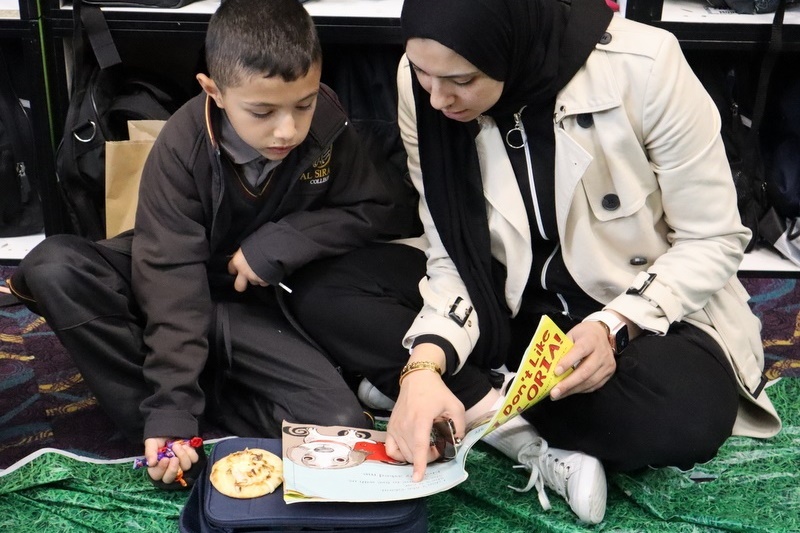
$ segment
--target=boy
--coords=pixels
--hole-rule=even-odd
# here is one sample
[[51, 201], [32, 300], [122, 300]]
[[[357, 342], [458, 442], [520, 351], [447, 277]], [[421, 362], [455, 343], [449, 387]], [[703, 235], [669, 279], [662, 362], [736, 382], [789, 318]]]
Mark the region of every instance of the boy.
[[320, 83], [321, 49], [312, 20], [297, 0], [225, 0], [210, 21], [206, 41], [207, 74], [196, 75], [203, 91], [169, 118], [144, 167], [134, 232], [96, 243], [70, 235], [51, 236], [25, 258], [10, 282], [13, 291], [46, 319], [73, 357], [94, 395], [129, 438], [144, 442], [149, 474], [156, 484], [193, 480], [203, 458], [189, 445], [174, 444], [175, 458], [157, 460], [157, 450], [172, 439], [187, 439], [199, 433], [198, 419], [205, 414], [238, 436], [277, 436], [282, 419], [312, 424], [364, 426], [367, 420], [357, 399], [325, 355], [294, 330], [282, 311], [281, 298], [291, 298], [290, 274], [313, 260], [340, 254], [386, 235], [394, 210], [392, 198], [363, 151], [333, 93]]

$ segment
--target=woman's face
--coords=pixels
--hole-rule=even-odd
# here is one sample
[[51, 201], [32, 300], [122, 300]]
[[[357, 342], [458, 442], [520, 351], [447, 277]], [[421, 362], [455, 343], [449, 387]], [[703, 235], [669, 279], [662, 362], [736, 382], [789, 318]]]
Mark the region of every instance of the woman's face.
[[445, 46], [431, 39], [413, 38], [406, 42], [406, 53], [421, 85], [430, 95], [430, 103], [433, 108], [441, 111], [448, 118], [462, 122], [469, 122], [488, 110], [498, 101], [503, 91], [504, 83], [491, 78], [482, 72], [463, 57]]

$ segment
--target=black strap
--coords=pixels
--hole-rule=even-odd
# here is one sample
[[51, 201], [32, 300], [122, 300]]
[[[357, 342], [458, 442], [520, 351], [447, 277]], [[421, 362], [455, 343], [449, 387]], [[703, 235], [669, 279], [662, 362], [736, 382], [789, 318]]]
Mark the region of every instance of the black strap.
[[106, 20], [100, 8], [96, 5], [90, 5], [80, 0], [73, 0], [73, 46], [76, 62], [76, 69], [79, 73], [85, 60], [84, 51], [84, 30], [93, 51], [96, 60], [101, 69], [106, 69], [122, 62], [118, 51], [113, 39]]
[[[771, 27], [771, 35], [768, 49], [762, 61], [752, 115], [752, 121], [747, 141], [742, 149], [750, 156], [742, 159], [748, 161], [755, 165], [760, 163], [759, 133], [769, 93], [770, 78], [776, 62], [783, 48], [783, 25], [785, 9], [787, 0], [779, 0]], [[753, 171], [756, 169], [748, 169]]]
[[[783, 25], [785, 9], [787, 0], [779, 0], [771, 27], [771, 34], [769, 47], [762, 62], [753, 111], [751, 128], [745, 150], [760, 152], [759, 144], [759, 132], [766, 105], [771, 74], [783, 47]], [[753, 398], [758, 398], [769, 380], [767, 376], [763, 374], [759, 384], [752, 393]], [[763, 219], [769, 218], [770, 214], [774, 214], [774, 208], [770, 208], [759, 224], [759, 228], [762, 232], [762, 237], [774, 242], [771, 238], [763, 234], [764, 224]]]

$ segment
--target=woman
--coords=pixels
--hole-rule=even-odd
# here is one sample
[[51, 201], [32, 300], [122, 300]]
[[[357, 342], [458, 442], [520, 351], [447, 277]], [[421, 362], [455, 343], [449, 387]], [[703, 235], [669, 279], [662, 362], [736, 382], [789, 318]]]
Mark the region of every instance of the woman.
[[[413, 182], [422, 196], [420, 212], [427, 239], [426, 275], [419, 285], [424, 304], [402, 339], [408, 353], [381, 347], [379, 337], [396, 338], [373, 317], [389, 317], [366, 305], [337, 320], [335, 329], [321, 327], [348, 299], [338, 297], [314, 318], [296, 306], [303, 322], [344, 367], [364, 374], [363, 400], [371, 384], [395, 401], [388, 426], [387, 453], [414, 463], [414, 479], [421, 479], [427, 462], [436, 458], [428, 437], [435, 418], [452, 418], [460, 435], [468, 423], [498, 406], [503, 393], [489, 369], [515, 368], [543, 313], [552, 317], [576, 343], [562, 365], [576, 370], [552, 390], [550, 397], [489, 435], [486, 441], [526, 466], [546, 508], [543, 484], [563, 495], [581, 520], [598, 524], [605, 513], [606, 490], [604, 469], [629, 471], [649, 466], [687, 467], [711, 459], [730, 434], [770, 437], [780, 429], [780, 420], [762, 388], [763, 355], [758, 322], [747, 305], [747, 296], [735, 275], [751, 233], [739, 222], [734, 185], [719, 134], [719, 114], [683, 57], [676, 39], [666, 32], [614, 16], [602, 0], [405, 0], [401, 19], [407, 50], [398, 70], [399, 120]], [[413, 248], [389, 245], [339, 260], [337, 287], [353, 286], [359, 276], [373, 281], [359, 285], [373, 296], [383, 291], [411, 308], [405, 291], [373, 280], [397, 274], [402, 254], [415, 261]], [[343, 319], [366, 324], [344, 349], [332, 329], [344, 330]], [[358, 341], [387, 356], [356, 355]], [[402, 366], [399, 388], [385, 379]], [[391, 261], [368, 263], [369, 256], [392, 255]]]

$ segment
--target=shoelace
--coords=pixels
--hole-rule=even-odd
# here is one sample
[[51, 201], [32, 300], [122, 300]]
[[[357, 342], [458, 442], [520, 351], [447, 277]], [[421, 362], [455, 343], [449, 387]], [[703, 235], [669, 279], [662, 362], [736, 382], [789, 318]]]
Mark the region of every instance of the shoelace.
[[541, 476], [547, 485], [568, 501], [569, 501], [567, 486], [571, 468], [567, 463], [555, 457], [551, 453], [544, 456], [545, 463]]
[[536, 487], [538, 498], [541, 505], [544, 510], [551, 510], [551, 505], [549, 499], [545, 491], [544, 482], [544, 478], [538, 463], [538, 458], [547, 451], [548, 445], [546, 441], [541, 438], [536, 438], [529, 445], [519, 452], [518, 459], [521, 464], [516, 465], [512, 468], [519, 468], [530, 469], [530, 476], [527, 484], [523, 487], [516, 487], [509, 485], [507, 487], [518, 492], [527, 492]]

